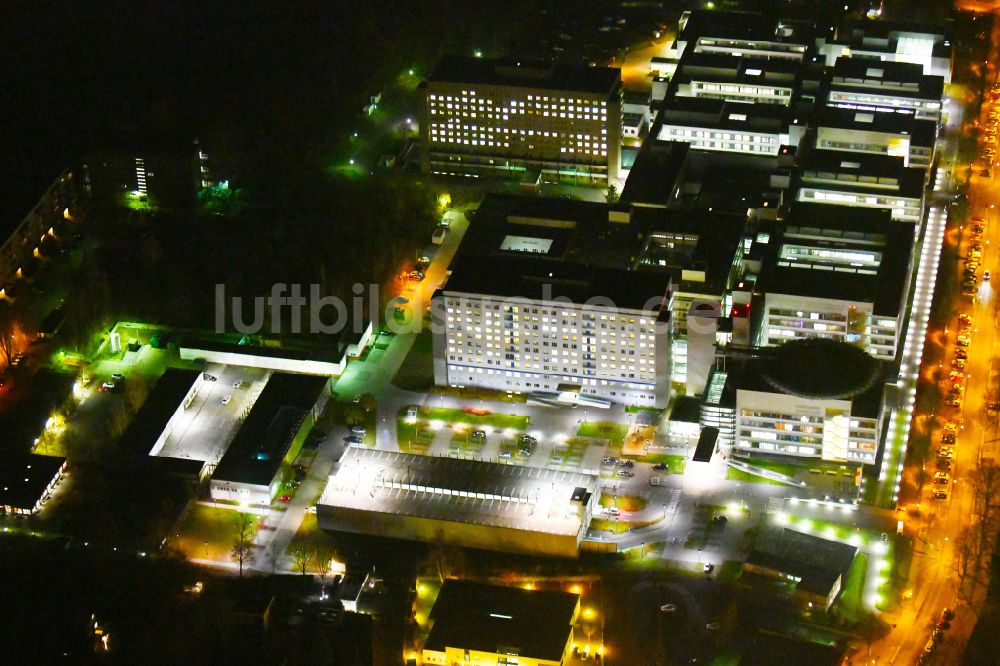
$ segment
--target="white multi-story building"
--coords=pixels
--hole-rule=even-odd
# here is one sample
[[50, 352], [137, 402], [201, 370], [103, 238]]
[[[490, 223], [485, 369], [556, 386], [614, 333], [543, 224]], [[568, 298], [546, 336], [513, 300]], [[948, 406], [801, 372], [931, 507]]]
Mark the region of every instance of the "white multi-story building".
[[451, 57], [444, 57], [421, 87], [423, 95], [421, 126], [423, 170], [434, 173], [470, 176], [504, 176], [601, 184], [618, 183], [621, 155], [623, 106], [620, 70], [612, 68], [559, 65], [538, 65], [525, 61]]
[[775, 104], [783, 106], [789, 106], [797, 90], [798, 76], [802, 64], [796, 61], [753, 58], [711, 53], [693, 53], [683, 58], [672, 80], [674, 94], [681, 97], [694, 97], [720, 99], [732, 102]]
[[563, 200], [492, 195], [484, 201], [457, 254], [448, 284], [433, 297], [435, 380], [438, 385], [487, 387], [493, 389], [641, 405], [665, 406], [670, 390], [671, 274], [666, 271], [632, 270], [632, 260], [641, 250], [640, 226], [623, 207]]
[[702, 412], [702, 421], [720, 422], [720, 440], [740, 453], [868, 464], [874, 464], [877, 456], [881, 429], [883, 365], [854, 347], [836, 342], [809, 340], [786, 344], [777, 348], [761, 350], [751, 358], [733, 359], [714, 371], [709, 381]]
[[440, 335], [443, 376], [435, 378], [438, 384], [454, 386], [478, 386], [506, 391], [544, 393], [578, 392], [581, 397], [593, 397], [625, 404], [665, 406], [669, 396], [669, 324], [658, 322], [659, 314], [652, 303], [649, 308], [621, 307], [568, 303], [558, 301], [454, 292], [447, 288], [440, 297], [446, 329]]
[[665, 100], [659, 115], [657, 137], [659, 141], [677, 141], [689, 143], [693, 149], [750, 154], [776, 157], [782, 145], [797, 145], [805, 130], [805, 126], [789, 119], [790, 114], [788, 109], [780, 105], [756, 103], [751, 104], [728, 102], [723, 100], [693, 97], [672, 97]]
[[858, 208], [877, 208], [890, 210], [893, 220], [919, 224], [923, 214], [925, 185], [927, 173], [923, 168], [905, 167], [903, 157], [828, 150], [811, 150], [802, 158], [796, 171], [795, 200], [806, 203], [817, 203]]
[[766, 252], [767, 258], [756, 286], [761, 295], [755, 307], [762, 308], [756, 344], [775, 345], [798, 339], [817, 338], [849, 343], [863, 349], [876, 358], [889, 361], [895, 359], [902, 335], [911, 264], [914, 226], [890, 222], [887, 210], [859, 209], [847, 220], [833, 208], [809, 204], [796, 204], [783, 228], [772, 235], [764, 249], [751, 248], [751, 252]]
[[912, 112], [900, 112], [858, 111], [846, 108], [824, 107], [818, 111], [816, 121], [816, 149], [885, 155], [903, 157], [905, 165], [928, 168], [932, 165], [938, 127], [934, 121], [916, 119]]
[[889, 112], [904, 110], [912, 112], [917, 119], [937, 121], [941, 120], [944, 77], [924, 74], [921, 65], [901, 62], [873, 62], [864, 59], [840, 57], [831, 71], [826, 86], [826, 105], [831, 106], [866, 111], [878, 111]]
[[862, 21], [848, 24], [838, 29], [832, 38], [822, 37], [817, 38], [817, 51], [825, 60], [827, 66], [831, 67], [842, 57], [856, 58], [870, 64], [903, 62], [921, 65], [924, 74], [942, 77], [945, 83], [950, 83], [951, 76], [953, 48], [949, 37], [942, 31], [928, 30], [926, 26], [917, 27], [885, 21]]

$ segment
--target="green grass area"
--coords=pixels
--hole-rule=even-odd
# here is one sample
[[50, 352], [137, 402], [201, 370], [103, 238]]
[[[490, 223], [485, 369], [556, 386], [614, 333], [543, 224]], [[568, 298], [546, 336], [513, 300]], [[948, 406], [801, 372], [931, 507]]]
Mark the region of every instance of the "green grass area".
[[639, 521], [635, 522], [610, 520], [597, 518], [591, 519], [590, 529], [597, 531], [603, 531], [610, 532], [614, 534], [622, 534], [630, 530], [648, 526], [654, 523], [651, 521]]
[[312, 563], [307, 567], [312, 571], [318, 560], [329, 559], [336, 556], [343, 557], [338, 551], [336, 542], [331, 535], [319, 528], [316, 515], [311, 513], [306, 513], [298, 530], [289, 543], [287, 553], [290, 554], [300, 549], [313, 553]]
[[687, 459], [685, 456], [670, 454], [649, 454], [641, 456], [623, 456], [638, 462], [653, 464], [666, 464], [670, 473], [677, 474], [683, 474], [685, 469]]
[[648, 505], [648, 500], [642, 497], [630, 495], [621, 495], [616, 497], [608, 494], [604, 494], [600, 497], [599, 504], [603, 507], [616, 507], [624, 511], [634, 512], [644, 510]]
[[841, 594], [837, 600], [835, 609], [838, 614], [852, 622], [859, 621], [866, 613], [864, 606], [864, 588], [868, 565], [868, 555], [864, 553], [859, 553], [852, 564], [843, 582]]
[[426, 421], [440, 421], [444, 423], [463, 424], [475, 427], [487, 426], [497, 430], [511, 429], [516, 430], [523, 430], [528, 426], [529, 417], [508, 414], [492, 413], [481, 415], [469, 413], [460, 409], [442, 408], [432, 408], [430, 409], [420, 409], [419, 418]]
[[520, 403], [526, 403], [527, 397], [525, 394], [509, 393], [477, 387], [466, 387], [462, 388], [452, 387], [434, 387], [435, 394], [451, 396], [469, 400], [485, 400], [501, 402]]
[[[204, 558], [225, 561], [229, 561], [229, 554], [235, 542], [240, 512], [234, 509], [220, 508], [198, 504], [192, 504], [184, 518], [177, 526], [174, 532], [178, 535], [173, 544], [188, 557], [198, 559]], [[256, 531], [260, 518], [255, 515], [251, 517], [254, 533]]]
[[[788, 513], [778, 519], [780, 523], [792, 528], [808, 533], [815, 534], [824, 538], [835, 539], [845, 542], [856, 541], [858, 545], [867, 543], [878, 538], [877, 532], [855, 528], [849, 524], [799, 517], [791, 514], [795, 509], [795, 505], [791, 504], [787, 509]], [[851, 514], [843, 514], [848, 520]]]
[[729, 480], [751, 483], [761, 483], [773, 485], [787, 485], [776, 481], [775, 481], [733, 468], [729, 468], [727, 471], [726, 479]]
[[657, 414], [657, 415], [662, 414], [663, 410], [658, 408], [639, 406], [629, 406], [625, 408], [626, 413], [630, 413], [649, 412]]
[[397, 432], [398, 436], [398, 446], [400, 450], [406, 453], [423, 454], [427, 454], [434, 437], [434, 432], [427, 428], [425, 424], [417, 423], [415, 424], [407, 423], [404, 419], [400, 419]]
[[621, 446], [628, 431], [628, 425], [611, 422], [589, 421], [581, 424], [576, 434], [579, 437], [595, 438], [608, 440], [610, 445], [615, 446]]

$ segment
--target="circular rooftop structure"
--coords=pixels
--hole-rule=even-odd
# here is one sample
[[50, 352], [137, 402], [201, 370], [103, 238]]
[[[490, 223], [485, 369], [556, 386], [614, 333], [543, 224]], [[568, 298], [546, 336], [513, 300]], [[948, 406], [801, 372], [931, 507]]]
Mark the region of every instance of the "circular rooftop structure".
[[770, 385], [781, 392], [807, 398], [847, 399], [865, 392], [881, 379], [881, 365], [878, 361], [856, 346], [847, 343], [821, 339], [803, 339], [785, 343], [773, 349], [763, 361], [762, 378]]

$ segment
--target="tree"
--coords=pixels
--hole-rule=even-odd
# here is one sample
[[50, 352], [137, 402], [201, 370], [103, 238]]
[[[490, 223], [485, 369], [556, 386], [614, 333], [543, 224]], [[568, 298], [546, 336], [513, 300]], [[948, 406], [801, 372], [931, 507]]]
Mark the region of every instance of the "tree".
[[234, 561], [238, 563], [239, 567], [239, 574], [242, 579], [244, 566], [252, 563], [255, 557], [253, 548], [254, 530], [254, 523], [249, 513], [239, 512], [234, 524], [235, 526], [235, 533], [231, 556]]
[[611, 184], [607, 187], [605, 194], [605, 198], [607, 203], [612, 204], [617, 203], [619, 199], [619, 194], [617, 189], [615, 185]]
[[299, 571], [302, 575], [306, 575], [308, 565], [312, 558], [313, 552], [304, 547], [300, 546], [295, 548], [292, 552], [293, 564], [294, 568]]
[[955, 555], [952, 564], [958, 577], [955, 587], [957, 596], [966, 601], [971, 601], [976, 589], [978, 580], [978, 564], [980, 557], [978, 550], [978, 540], [975, 528], [971, 526], [965, 526], [955, 541]]
[[360, 405], [363, 410], [367, 413], [371, 413], [377, 409], [377, 400], [373, 394], [366, 393], [361, 396]]
[[126, 401], [133, 412], [137, 412], [148, 396], [149, 391], [147, 383], [137, 374], [131, 376], [124, 385], [124, 396]]
[[0, 322], [0, 372], [11, 363], [16, 352], [14, 329], [14, 322]]

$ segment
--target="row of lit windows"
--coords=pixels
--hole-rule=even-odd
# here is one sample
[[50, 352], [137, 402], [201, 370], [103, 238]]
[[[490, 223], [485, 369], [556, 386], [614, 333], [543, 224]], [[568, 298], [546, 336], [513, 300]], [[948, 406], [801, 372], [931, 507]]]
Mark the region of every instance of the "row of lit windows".
[[693, 137], [698, 138], [707, 138], [726, 141], [738, 141], [765, 144], [773, 144], [777, 142], [776, 137], [758, 135], [746, 133], [738, 133], [709, 130], [691, 129], [672, 127], [667, 127], [670, 136], [674, 137], [683, 138]]

